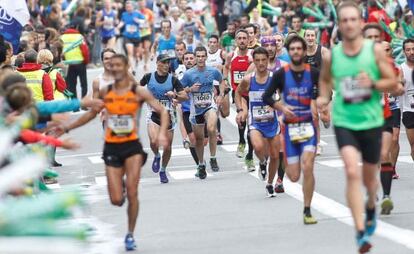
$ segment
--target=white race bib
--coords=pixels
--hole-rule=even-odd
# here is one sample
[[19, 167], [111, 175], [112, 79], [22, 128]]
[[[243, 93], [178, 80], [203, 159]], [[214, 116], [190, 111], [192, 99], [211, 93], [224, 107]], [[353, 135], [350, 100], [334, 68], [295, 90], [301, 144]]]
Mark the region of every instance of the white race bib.
[[239, 84], [241, 82], [245, 75], [245, 71], [234, 71], [233, 74], [233, 79], [234, 83]]
[[193, 93], [193, 100], [195, 107], [200, 108], [205, 108], [209, 107], [212, 103], [212, 94], [209, 92], [195, 92], [197, 93]]
[[409, 106], [410, 104], [411, 109], [414, 109], [414, 90], [407, 90], [406, 95], [408, 100]]
[[351, 77], [346, 77], [341, 80], [341, 89], [342, 93], [345, 103], [352, 103], [350, 104], [358, 103], [369, 100], [371, 97], [372, 93], [372, 89], [370, 88], [363, 88], [358, 85], [357, 80]]
[[114, 21], [113, 17], [105, 17], [103, 23], [103, 28], [107, 30], [110, 30], [114, 28]]
[[299, 123], [295, 124], [288, 124], [288, 131], [291, 142], [296, 143], [300, 143], [305, 142], [312, 138], [314, 135], [314, 129], [312, 124], [310, 123]]
[[126, 32], [131, 33], [136, 33], [138, 30], [136, 25], [126, 25], [126, 29], [125, 27]]
[[117, 135], [122, 136], [127, 135], [133, 132], [134, 128], [134, 118], [130, 115], [110, 115], [108, 119], [108, 127]]
[[173, 107], [172, 106], [171, 100], [167, 99], [161, 99], [160, 101], [159, 99], [159, 103], [163, 106], [164, 106], [165, 109], [169, 110]]
[[170, 57], [174, 58], [176, 57], [175, 52], [175, 50], [171, 49], [167, 50], [161, 50], [161, 54], [166, 54]]
[[253, 106], [252, 109], [252, 116], [254, 121], [257, 122], [268, 122], [274, 120], [274, 115], [275, 115], [273, 110], [269, 110], [269, 107], [267, 106]]

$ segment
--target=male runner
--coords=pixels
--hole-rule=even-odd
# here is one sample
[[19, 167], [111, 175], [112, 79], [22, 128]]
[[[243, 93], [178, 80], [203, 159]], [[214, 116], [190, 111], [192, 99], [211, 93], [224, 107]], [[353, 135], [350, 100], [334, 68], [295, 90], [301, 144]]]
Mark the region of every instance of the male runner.
[[184, 74], [184, 72], [186, 69], [183, 63], [183, 58], [184, 54], [187, 50], [186, 44], [185, 43], [181, 41], [182, 42], [176, 42], [175, 49], [175, 58], [171, 60], [170, 69], [172, 74], [173, 73], [177, 78], [181, 79]]
[[244, 29], [248, 32], [248, 39], [249, 37], [248, 45], [248, 49], [252, 49], [252, 50], [258, 47], [260, 47], [260, 45], [257, 38], [257, 35], [259, 31], [259, 28], [254, 24], [251, 23], [245, 26], [244, 25]]
[[171, 149], [176, 121], [176, 114], [172, 99], [183, 101], [189, 99], [179, 80], [171, 74], [169, 74], [170, 58], [168, 54], [162, 54], [157, 56], [157, 70], [153, 73], [148, 73], [144, 75], [140, 82], [141, 86], [147, 86], [148, 89], [158, 101], [162, 105], [163, 105], [170, 115], [170, 119], [167, 136], [168, 145], [163, 148], [162, 161], [160, 167], [161, 156], [159, 152], [159, 146], [157, 141], [157, 137], [161, 126], [159, 113], [155, 110], [151, 110], [147, 125], [148, 135], [149, 136], [151, 149], [155, 156], [152, 165], [152, 169], [154, 173], [159, 173], [160, 181], [162, 183], [168, 183], [169, 181], [166, 172], [166, 168], [171, 157]]
[[[363, 39], [361, 30], [362, 26], [361, 12], [358, 5], [351, 1], [347, 1], [340, 4], [337, 11], [339, 30], [342, 36], [342, 43], [334, 47], [331, 55], [326, 56], [322, 69], [319, 87], [320, 95], [316, 101], [323, 121], [327, 119], [329, 112], [327, 106], [330, 100], [332, 91], [332, 82], [335, 86], [335, 99], [333, 103], [333, 124], [340, 153], [345, 165], [347, 181], [347, 199], [354, 221], [357, 234], [356, 238], [360, 254], [368, 252], [372, 246], [370, 242], [370, 236], [374, 233], [376, 226], [375, 204], [378, 185], [377, 175], [380, 156], [382, 127], [384, 122], [380, 91], [391, 92], [397, 87], [396, 77], [387, 59], [382, 46], [371, 41]], [[368, 191], [368, 199], [365, 205], [365, 212], [366, 216], [364, 222], [364, 197], [361, 187], [361, 181]], [[362, 170], [359, 165], [362, 156]]]
[[[215, 172], [219, 170], [216, 157], [217, 139], [217, 106], [219, 107], [223, 99], [224, 90], [224, 86], [221, 73], [216, 69], [212, 67], [206, 66], [207, 50], [203, 47], [197, 47], [195, 50], [196, 62], [196, 66], [185, 73], [183, 78], [181, 81], [187, 93], [189, 93], [191, 102], [190, 109], [190, 119], [196, 140], [196, 151], [199, 162], [197, 170], [197, 174], [200, 179], [204, 179], [207, 177], [206, 168], [204, 161], [204, 129], [207, 121], [207, 130], [209, 138], [210, 158], [210, 163], [211, 169]], [[214, 82], [216, 81], [220, 83], [220, 94], [218, 97], [216, 103], [213, 99], [214, 91]]]
[[[239, 29], [241, 30], [236, 31], [236, 47], [235, 52], [231, 52], [227, 54], [226, 58], [225, 67], [223, 73], [226, 81], [228, 76], [230, 73], [230, 82], [232, 87], [232, 91], [233, 99], [235, 98], [235, 92], [239, 83], [240, 83], [244, 76], [249, 66], [252, 61], [251, 50], [247, 49], [248, 41], [248, 34], [246, 30]], [[244, 154], [246, 143], [244, 136], [246, 129], [246, 122], [239, 127], [239, 143], [236, 154], [237, 157], [242, 158]], [[255, 170], [255, 167], [253, 157], [253, 147], [251, 143], [249, 135], [247, 135], [248, 145], [248, 152], [245, 158], [245, 163], [248, 171], [250, 172]], [[243, 95], [248, 103], [248, 95], [247, 93]]]
[[[310, 208], [314, 190], [315, 181], [313, 172], [316, 146], [316, 135], [312, 117], [311, 106], [311, 100], [315, 97], [314, 88], [318, 84], [319, 72], [318, 70], [305, 63], [306, 47], [306, 41], [301, 37], [297, 36], [293, 36], [285, 43], [292, 62], [275, 72], [272, 78], [271, 84], [265, 92], [263, 96], [264, 102], [273, 108], [283, 113], [283, 119], [285, 127], [284, 134], [284, 146], [286, 159], [287, 163], [286, 168], [286, 173], [292, 182], [297, 182], [300, 178], [301, 171], [303, 171], [304, 218], [304, 224], [316, 224], [317, 220], [312, 216]], [[275, 100], [274, 95], [277, 90], [281, 94], [284, 104]]]
[[175, 36], [171, 34], [171, 21], [166, 19], [161, 21], [161, 33], [160, 37], [155, 39], [153, 45], [151, 49], [152, 54], [151, 55], [151, 61], [155, 56], [157, 52], [157, 55], [162, 54], [166, 54], [170, 56], [171, 58], [175, 58], [175, 50], [176, 38]]
[[[261, 47], [257, 47], [253, 52], [253, 60], [256, 67], [256, 71], [245, 76], [237, 88], [236, 92], [235, 103], [238, 110], [237, 121], [239, 125], [246, 121], [247, 116], [249, 116], [249, 125], [250, 135], [255, 153], [260, 162], [260, 173], [262, 180], [266, 180], [267, 170], [267, 158], [270, 157], [269, 168], [269, 174], [267, 180], [266, 191], [268, 197], [274, 197], [273, 181], [277, 170], [279, 161], [280, 143], [279, 132], [280, 134], [280, 127], [278, 123], [277, 115], [275, 111], [264, 103], [262, 96], [264, 92], [269, 86], [273, 73], [268, 70], [269, 54], [267, 50]], [[242, 95], [247, 92], [249, 93], [249, 107], [247, 107], [247, 101], [244, 100]]]
[[96, 24], [95, 22], [97, 29], [99, 26], [100, 30], [100, 34], [102, 41], [103, 48], [114, 48], [116, 42], [115, 27], [118, 22], [117, 17], [116, 11], [112, 9], [112, 1], [110, 0], [105, 0], [104, 3], [104, 8], [100, 11], [97, 13], [96, 20]]
[[[136, 120], [137, 112], [141, 107], [143, 102], [147, 103], [160, 115], [161, 125], [157, 140], [160, 146], [166, 146], [167, 142], [168, 113], [155, 99], [150, 92], [143, 88], [138, 86], [132, 82], [128, 74], [128, 58], [123, 55], [114, 55], [111, 59], [111, 64], [115, 82], [114, 84], [100, 90], [100, 98], [104, 100], [105, 108], [108, 119], [108, 123], [105, 127], [105, 143], [103, 153], [103, 157], [105, 164], [109, 195], [112, 204], [118, 206], [122, 206], [125, 200], [125, 194], [128, 200], [128, 233], [125, 238], [125, 246], [126, 250], [134, 250], [136, 246], [133, 235], [137, 220], [139, 207], [138, 192], [138, 185], [140, 178], [141, 168], [145, 163], [147, 156], [143, 149], [136, 132], [137, 128]], [[90, 110], [74, 122], [62, 128], [66, 133], [85, 124], [95, 118], [100, 111]], [[122, 180], [126, 174], [126, 181]]]
[[92, 97], [95, 98], [99, 98], [99, 91], [105, 87], [109, 85], [114, 83], [114, 79], [113, 74], [111, 70], [111, 61], [112, 57], [117, 53], [111, 48], [106, 48], [102, 51], [101, 56], [101, 60], [103, 64], [104, 72], [94, 79], [92, 85]]

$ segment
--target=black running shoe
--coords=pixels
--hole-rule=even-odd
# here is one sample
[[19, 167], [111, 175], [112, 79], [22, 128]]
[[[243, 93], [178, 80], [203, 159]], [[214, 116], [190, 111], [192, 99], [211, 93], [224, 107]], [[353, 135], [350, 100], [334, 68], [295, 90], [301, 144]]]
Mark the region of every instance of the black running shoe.
[[211, 158], [210, 161], [210, 165], [213, 172], [217, 172], [219, 171], [219, 167], [217, 161], [217, 159], [215, 158]]
[[261, 162], [260, 164], [260, 168], [259, 175], [261, 178], [261, 180], [265, 181], [266, 180], [267, 170], [267, 163], [262, 164]]
[[267, 184], [266, 187], [266, 191], [267, 197], [272, 198], [270, 197], [275, 197], [275, 192], [274, 194], [273, 186], [271, 184]]
[[207, 177], [206, 166], [204, 165], [199, 165], [198, 168], [198, 177], [201, 179], [205, 179]]

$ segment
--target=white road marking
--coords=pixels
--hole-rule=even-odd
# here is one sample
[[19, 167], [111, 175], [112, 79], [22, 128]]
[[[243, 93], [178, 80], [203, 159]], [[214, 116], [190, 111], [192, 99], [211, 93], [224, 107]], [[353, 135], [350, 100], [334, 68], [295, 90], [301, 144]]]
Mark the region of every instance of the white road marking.
[[226, 151], [229, 152], [236, 152], [237, 150], [238, 144], [233, 144], [235, 145], [221, 145], [221, 148]]
[[401, 154], [398, 158], [398, 162], [410, 163], [410, 164], [414, 163], [412, 157], [408, 155], [409, 156], [401, 156]]
[[59, 183], [54, 183], [56, 184], [48, 184], [45, 186], [49, 189], [53, 190], [57, 189], [61, 189], [61, 187]]
[[344, 166], [344, 164], [342, 160], [340, 159], [333, 159], [335, 160], [330, 160], [316, 161], [317, 164], [318, 162], [318, 164], [330, 167], [337, 168], [343, 168]]
[[[196, 179], [195, 175], [196, 171], [194, 170], [184, 170], [180, 171], [169, 171], [168, 173], [173, 179], [177, 180], [192, 179]], [[207, 172], [207, 177], [211, 177], [213, 175], [208, 173]]]
[[92, 156], [87, 158], [89, 159], [91, 163], [96, 164], [100, 164], [104, 163], [104, 162], [101, 157], [102, 156]]
[[[312, 203], [312, 208], [323, 214], [336, 219], [341, 222], [350, 226], [354, 226], [353, 220], [349, 208], [339, 203], [316, 192], [314, 192]], [[381, 236], [410, 249], [414, 250], [414, 231], [398, 227], [384, 222], [378, 219], [378, 225], [376, 231], [376, 235]], [[285, 189], [285, 193], [303, 203], [302, 184], [293, 183], [286, 177], [284, 181]], [[230, 115], [227, 119], [236, 127], [235, 117], [231, 117], [232, 114], [235, 115], [235, 111], [230, 107]], [[260, 178], [255, 171], [249, 174], [258, 179]]]
[[319, 144], [322, 146], [327, 146], [328, 144], [328, 143], [322, 140], [320, 140]]

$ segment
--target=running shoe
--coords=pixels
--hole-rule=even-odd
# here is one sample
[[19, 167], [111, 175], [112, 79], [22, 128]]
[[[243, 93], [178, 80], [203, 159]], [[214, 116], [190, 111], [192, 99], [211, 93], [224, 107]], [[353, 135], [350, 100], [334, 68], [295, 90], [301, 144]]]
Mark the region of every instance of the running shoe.
[[377, 221], [375, 213], [372, 219], [373, 220], [367, 220], [367, 216], [366, 215], [365, 222], [365, 229], [367, 235], [368, 233], [368, 236], [372, 236], [374, 233], [377, 225]]
[[166, 171], [160, 171], [159, 174], [160, 178], [160, 182], [163, 183], [168, 183], [169, 181], [168, 177], [167, 176]]
[[237, 148], [236, 156], [240, 158], [242, 158], [244, 156], [245, 148], [246, 144], [240, 143], [239, 144]]
[[252, 159], [245, 159], [245, 163], [247, 171], [247, 172], [251, 172], [255, 171], [255, 167], [254, 160]]
[[136, 246], [135, 241], [132, 235], [132, 233], [131, 235], [130, 233], [126, 235], [125, 240], [125, 247], [126, 251], [132, 251], [136, 249]]
[[190, 147], [190, 142], [186, 139], [184, 139], [183, 142], [183, 146], [185, 149], [189, 149]]
[[328, 121], [329, 122], [324, 122], [322, 121], [324, 128], [327, 129], [330, 127], [330, 122]]
[[282, 179], [278, 178], [275, 185], [275, 192], [278, 193], [283, 193], [285, 192]]
[[218, 134], [217, 135], [217, 145], [222, 145], [223, 143], [223, 139], [220, 133]]
[[307, 225], [317, 224], [317, 220], [311, 215], [308, 215], [304, 214], [304, 224]]
[[266, 180], [267, 170], [267, 163], [265, 162], [264, 164], [260, 163], [260, 167], [259, 174], [260, 179], [264, 181]]
[[272, 198], [270, 197], [274, 197], [276, 196], [274, 192], [273, 187], [271, 184], [267, 184], [266, 187], [266, 191], [267, 197]]
[[319, 156], [322, 154], [322, 148], [320, 144], [317, 145], [316, 155]]
[[160, 169], [160, 163], [161, 157], [154, 157], [154, 159], [152, 165], [152, 170], [154, 173], [158, 173]]
[[211, 170], [214, 172], [218, 172], [219, 170], [219, 165], [218, 167], [217, 159], [215, 158], [211, 158], [210, 161]]
[[58, 181], [56, 177], [53, 177], [43, 176], [43, 180], [44, 184], [54, 184], [58, 183]]
[[62, 164], [57, 162], [55, 159], [52, 163], [52, 167], [62, 167]]
[[369, 236], [366, 234], [361, 235], [363, 236], [357, 236], [357, 243], [359, 251], [359, 253], [365, 253], [369, 252], [372, 246], [372, 245], [369, 241]]
[[391, 197], [384, 197], [383, 201], [382, 199], [381, 208], [381, 214], [384, 215], [389, 215], [393, 209], [393, 203], [391, 199], [389, 198]]
[[197, 173], [199, 178], [201, 179], [205, 179], [207, 177], [206, 166], [204, 165], [199, 165], [197, 170], [199, 171]]

